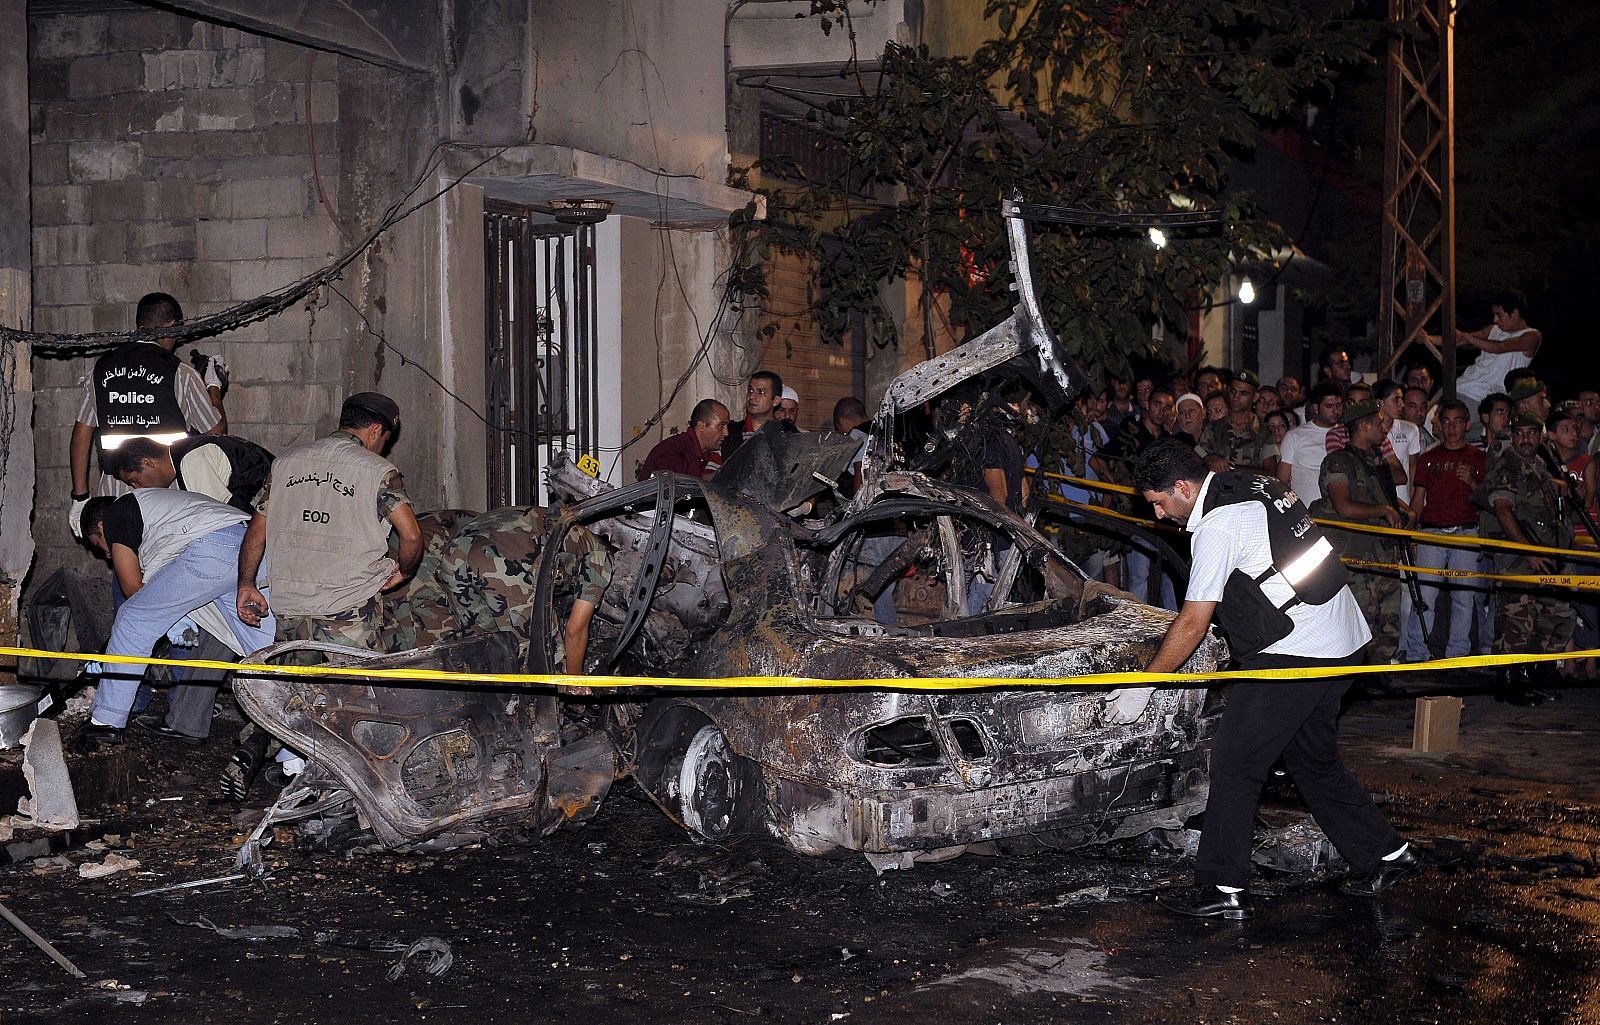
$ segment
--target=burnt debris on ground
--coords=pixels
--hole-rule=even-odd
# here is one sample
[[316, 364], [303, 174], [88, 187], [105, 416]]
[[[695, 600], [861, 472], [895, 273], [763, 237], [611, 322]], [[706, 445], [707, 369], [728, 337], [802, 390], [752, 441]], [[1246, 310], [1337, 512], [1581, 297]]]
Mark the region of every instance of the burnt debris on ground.
[[[1442, 757], [1409, 751], [1409, 701], [1358, 704], [1345, 719], [1352, 764], [1401, 829], [1428, 851], [1435, 869], [1372, 902], [1339, 896], [1332, 887], [1338, 864], [1286, 873], [1257, 868], [1258, 918], [1242, 926], [1172, 920], [1152, 906], [1157, 889], [1186, 882], [1191, 865], [1180, 831], [1085, 850], [960, 859], [879, 873], [861, 857], [804, 858], [768, 838], [736, 835], [716, 844], [693, 841], [626, 782], [586, 827], [540, 838], [501, 836], [439, 855], [394, 854], [357, 843], [312, 845], [286, 827], [263, 854], [268, 877], [134, 896], [150, 889], [231, 875], [236, 850], [258, 814], [212, 797], [212, 781], [229, 753], [223, 738], [196, 750], [142, 737], [131, 739], [132, 796], [88, 811], [82, 830], [37, 849], [19, 835], [0, 869], [0, 899], [87, 974], [78, 982], [12, 929], [0, 933], [10, 983], [0, 1003], [6, 1021], [198, 1020], [387, 1021], [412, 1013], [443, 1021], [520, 1021], [603, 1016], [607, 1022], [860, 1021], [872, 1022], [1223, 1021], [1559, 1021], [1595, 1019], [1600, 802], [1591, 721], [1600, 694], [1568, 690], [1568, 700], [1529, 711], [1469, 701], [1459, 751]], [[1263, 817], [1280, 826], [1302, 814], [1291, 788], [1273, 788]], [[100, 879], [81, 879], [77, 869], [115, 854], [140, 864]]]

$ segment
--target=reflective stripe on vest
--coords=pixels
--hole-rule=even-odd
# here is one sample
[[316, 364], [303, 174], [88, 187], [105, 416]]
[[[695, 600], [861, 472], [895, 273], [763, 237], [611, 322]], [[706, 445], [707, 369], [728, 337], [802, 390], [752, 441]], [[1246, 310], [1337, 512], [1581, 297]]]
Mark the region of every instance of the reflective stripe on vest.
[[1351, 579], [1348, 572], [1298, 496], [1275, 479], [1255, 474], [1230, 472], [1213, 475], [1203, 513], [1222, 506], [1255, 502], [1265, 510], [1270, 549], [1271, 567], [1253, 580], [1258, 585], [1276, 573], [1293, 589], [1295, 597], [1278, 608], [1286, 609], [1297, 603], [1321, 605], [1332, 599]]
[[103, 452], [114, 449], [132, 437], [149, 437], [164, 445], [187, 435], [187, 423], [177, 397], [177, 376], [182, 364], [180, 359], [157, 344], [145, 342], [132, 342], [106, 353], [97, 360], [92, 371], [98, 423], [95, 434]]

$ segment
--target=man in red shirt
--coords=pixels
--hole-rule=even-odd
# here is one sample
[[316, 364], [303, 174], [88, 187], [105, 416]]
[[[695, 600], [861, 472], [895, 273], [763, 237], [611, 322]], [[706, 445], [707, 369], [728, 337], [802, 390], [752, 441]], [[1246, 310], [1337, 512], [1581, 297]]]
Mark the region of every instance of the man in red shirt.
[[670, 436], [653, 447], [637, 471], [636, 478], [641, 481], [661, 472], [679, 473], [698, 479], [708, 476], [708, 462], [727, 436], [730, 413], [726, 406], [714, 399], [702, 399], [693, 409], [687, 430]]
[[[1465, 441], [1471, 415], [1464, 403], [1453, 399], [1440, 405], [1437, 420], [1442, 435], [1441, 444], [1417, 457], [1411, 504], [1424, 532], [1469, 537], [1477, 536], [1478, 511], [1468, 497], [1486, 479], [1486, 453]], [[1475, 605], [1483, 600], [1483, 593], [1472, 588], [1450, 585], [1449, 637], [1444, 656], [1450, 658], [1469, 655], [1469, 636]], [[1479, 561], [1477, 550], [1470, 547], [1419, 545], [1416, 551], [1419, 566], [1476, 572]], [[1406, 625], [1401, 654], [1406, 661], [1426, 660], [1429, 650], [1415, 616]], [[1425, 575], [1420, 577], [1422, 595], [1428, 607], [1425, 617], [1428, 634], [1432, 634], [1442, 588]]]

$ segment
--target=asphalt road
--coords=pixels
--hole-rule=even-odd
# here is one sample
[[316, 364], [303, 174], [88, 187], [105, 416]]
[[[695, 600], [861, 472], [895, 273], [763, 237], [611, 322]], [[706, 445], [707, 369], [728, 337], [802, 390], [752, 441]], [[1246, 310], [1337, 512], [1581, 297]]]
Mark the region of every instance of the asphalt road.
[[[232, 872], [237, 808], [210, 799], [210, 781], [227, 753], [222, 741], [196, 751], [149, 740], [135, 742], [143, 796], [106, 816], [55, 858], [0, 866], [0, 898], [88, 974], [76, 981], [0, 922], [0, 1022], [606, 1022], [1030, 1023], [1035, 1022], [1584, 1022], [1600, 1019], [1597, 913], [1600, 835], [1600, 690], [1572, 690], [1562, 700], [1527, 710], [1469, 698], [1458, 753], [1426, 756], [1410, 752], [1410, 700], [1358, 703], [1344, 721], [1348, 758], [1399, 828], [1429, 853], [1435, 868], [1374, 901], [1339, 896], [1329, 876], [1259, 872], [1256, 919], [1241, 924], [1171, 919], [1152, 904], [1156, 890], [1188, 879], [1182, 851], [1133, 843], [1091, 852], [1053, 852], [1025, 858], [975, 857], [876, 875], [863, 859], [805, 859], [755, 837], [725, 848], [694, 844], [624, 783], [598, 819], [580, 831], [427, 857], [297, 851], [287, 837], [268, 854], [271, 879], [135, 898], [137, 890]], [[76, 870], [111, 851], [139, 860], [141, 866], [92, 881]], [[1292, 812], [1291, 792], [1275, 795], [1272, 806]]]

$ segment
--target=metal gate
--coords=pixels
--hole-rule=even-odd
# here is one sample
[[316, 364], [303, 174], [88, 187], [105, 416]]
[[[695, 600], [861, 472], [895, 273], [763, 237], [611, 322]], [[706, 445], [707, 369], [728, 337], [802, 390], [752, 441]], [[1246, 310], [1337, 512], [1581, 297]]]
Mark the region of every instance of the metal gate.
[[536, 223], [533, 211], [509, 205], [488, 204], [485, 213], [486, 414], [492, 429], [488, 446], [488, 498], [491, 506], [545, 504], [544, 471], [566, 452], [574, 458], [595, 452], [597, 433], [595, 342], [597, 317], [593, 226]]

